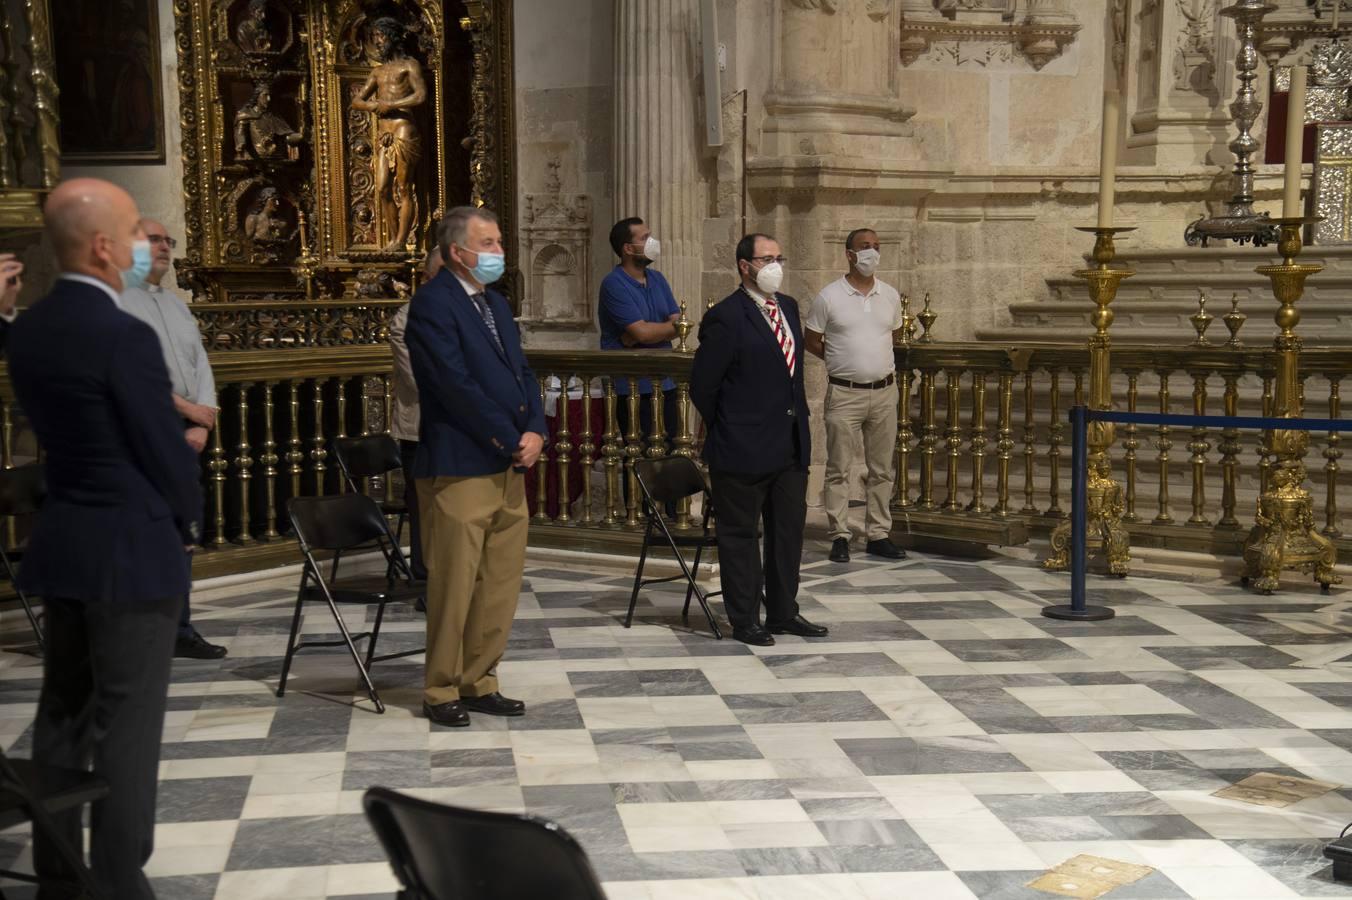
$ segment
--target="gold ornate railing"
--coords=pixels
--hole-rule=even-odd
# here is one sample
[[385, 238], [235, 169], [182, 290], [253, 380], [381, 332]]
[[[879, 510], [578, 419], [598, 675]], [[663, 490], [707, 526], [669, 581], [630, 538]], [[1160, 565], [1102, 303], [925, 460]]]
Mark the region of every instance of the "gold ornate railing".
[[[1050, 344], [1004, 348], [978, 343], [934, 343], [896, 348], [903, 409], [897, 436], [896, 527], [899, 535], [946, 544], [1018, 545], [1050, 531], [1069, 512], [1070, 450], [1066, 413], [1087, 391], [1088, 353], [1084, 348]], [[202, 457], [207, 526], [196, 570], [201, 575], [289, 563], [296, 558], [284, 510], [288, 497], [344, 491], [330, 448], [334, 437], [383, 431], [388, 425], [390, 356], [383, 342], [330, 347], [215, 351], [210, 354], [219, 387], [220, 424]], [[533, 543], [579, 549], [636, 547], [643, 523], [632, 467], [636, 459], [674, 453], [698, 457], [702, 432], [689, 399], [691, 356], [676, 353], [532, 350], [528, 353], [548, 415], [551, 443], [528, 477]], [[1125, 519], [1135, 547], [1164, 546], [1238, 557], [1269, 469], [1255, 433], [1123, 426], [1109, 456], [1124, 487]], [[1148, 412], [1267, 414], [1271, 406], [1274, 357], [1265, 349], [1116, 347], [1112, 354], [1116, 408]], [[1340, 417], [1342, 381], [1352, 376], [1352, 350], [1306, 349], [1301, 359], [1308, 414]], [[1324, 463], [1310, 468], [1322, 532], [1352, 553], [1341, 529], [1342, 450], [1336, 433], [1315, 446]], [[37, 452], [0, 369], [0, 466], [24, 462]], [[656, 384], [652, 395], [618, 395], [614, 379], [646, 377]], [[398, 476], [365, 486], [382, 496], [402, 490]], [[667, 421], [663, 378], [674, 381], [675, 421]], [[646, 436], [638, 428], [644, 404], [659, 426]], [[687, 527], [698, 517], [687, 502], [677, 509], [679, 527]]]

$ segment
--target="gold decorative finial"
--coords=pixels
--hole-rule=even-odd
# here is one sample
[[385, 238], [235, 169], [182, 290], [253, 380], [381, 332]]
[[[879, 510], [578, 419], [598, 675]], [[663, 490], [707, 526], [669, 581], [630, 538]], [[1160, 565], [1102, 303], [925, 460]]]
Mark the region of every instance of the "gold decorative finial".
[[937, 317], [937, 313], [934, 313], [931, 309], [931, 297], [929, 291], [924, 294], [923, 308], [917, 317], [923, 330], [917, 343], [926, 344], [932, 343], [933, 339], [931, 333], [931, 329]]
[[1215, 317], [1206, 312], [1206, 304], [1208, 299], [1203, 289], [1198, 289], [1198, 311], [1189, 317], [1189, 318], [1198, 336], [1192, 345], [1199, 348], [1211, 346], [1211, 342], [1205, 337], [1205, 333], [1212, 323]]
[[692, 324], [687, 317], [687, 305], [685, 300], [682, 300], [679, 305], [680, 314], [679, 319], [675, 322], [675, 327], [678, 338], [675, 350], [679, 353], [686, 354], [691, 352], [687, 345], [687, 338], [692, 328]]
[[911, 336], [914, 320], [910, 313], [910, 299], [908, 293], [902, 293], [901, 297], [902, 309], [902, 323], [900, 331], [900, 338], [899, 342], [901, 346], [909, 346], [911, 342]]
[[1221, 318], [1229, 332], [1230, 337], [1225, 346], [1230, 349], [1240, 349], [1242, 345], [1238, 338], [1238, 332], [1248, 317], [1239, 310], [1239, 297], [1237, 292], [1232, 295], [1232, 309]]

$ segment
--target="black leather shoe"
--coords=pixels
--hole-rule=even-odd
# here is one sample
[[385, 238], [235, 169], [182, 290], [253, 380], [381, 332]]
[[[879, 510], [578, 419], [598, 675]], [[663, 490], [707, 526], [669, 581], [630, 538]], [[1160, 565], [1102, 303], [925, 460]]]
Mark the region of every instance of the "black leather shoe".
[[829, 559], [834, 562], [843, 563], [850, 562], [849, 541], [847, 538], [836, 538], [833, 542], [829, 555]]
[[905, 551], [886, 538], [869, 541], [866, 546], [866, 552], [870, 555], [895, 560], [906, 559]]
[[415, 611], [421, 613], [426, 614], [427, 610], [425, 595], [418, 597], [415, 603]]
[[828, 633], [828, 627], [812, 624], [802, 616], [798, 616], [784, 623], [775, 623], [767, 622], [766, 627], [771, 634], [790, 634], [805, 637], [825, 637]]
[[224, 646], [208, 643], [194, 628], [189, 636], [179, 636], [176, 640], [174, 652], [174, 658], [181, 658], [203, 660], [217, 660], [225, 657], [228, 651]]
[[526, 706], [523, 701], [507, 698], [498, 692], [494, 692], [480, 697], [462, 697], [460, 702], [467, 709], [471, 711], [490, 715], [516, 717], [524, 715]]
[[775, 642], [774, 638], [759, 623], [747, 626], [734, 626], [732, 632], [734, 639], [750, 645], [761, 646], [773, 646]]
[[433, 705], [424, 702], [423, 707], [424, 716], [434, 724], [449, 727], [462, 727], [470, 725], [470, 716], [460, 701], [451, 701], [444, 703]]

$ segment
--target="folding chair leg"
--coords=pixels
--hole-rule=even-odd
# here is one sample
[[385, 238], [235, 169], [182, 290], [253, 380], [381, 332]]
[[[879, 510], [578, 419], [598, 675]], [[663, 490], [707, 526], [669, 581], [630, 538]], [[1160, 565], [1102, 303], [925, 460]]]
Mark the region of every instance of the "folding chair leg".
[[376, 691], [360, 655], [333, 599], [326, 595], [326, 601], [342, 636], [348, 648], [368, 693], [376, 708], [376, 712], [384, 714], [385, 708]]
[[37, 646], [40, 653], [45, 652], [45, 638], [38, 618], [34, 612], [32, 606], [25, 593], [19, 588], [15, 571], [6, 553], [0, 550], [0, 562], [5, 570], [6, 577], [13, 586], [27, 618], [34, 633]]
[[703, 544], [697, 546], [690, 572], [690, 579], [688, 583], [687, 591], [682, 612], [682, 616], [683, 620], [688, 619], [688, 614], [692, 597], [694, 593], [698, 570], [703, 549]]
[[280, 698], [284, 695], [288, 675], [296, 650], [296, 646], [300, 624], [302, 619], [303, 595], [306, 579], [303, 577], [296, 601], [286, 654], [285, 654], [278, 687], [275, 695]]
[[368, 647], [365, 662], [366, 667], [369, 669], [372, 663], [373, 657], [383, 618], [387, 603], [379, 603], [378, 608], [377, 615], [371, 632], [368, 641]]
[[625, 629], [631, 627], [632, 621], [636, 606], [641, 583], [642, 575], [644, 569], [653, 527], [651, 518], [649, 518], [642, 545], [633, 588], [624, 625]]

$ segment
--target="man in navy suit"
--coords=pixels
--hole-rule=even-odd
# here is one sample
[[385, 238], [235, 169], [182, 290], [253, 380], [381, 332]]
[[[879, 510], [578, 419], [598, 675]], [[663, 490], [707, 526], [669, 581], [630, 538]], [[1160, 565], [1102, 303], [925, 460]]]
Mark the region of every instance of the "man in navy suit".
[[[13, 323], [9, 337], [9, 369], [17, 398], [44, 449], [48, 497], [36, 519], [19, 579], [24, 590], [44, 597], [48, 641], [34, 733], [33, 757], [51, 766], [93, 770], [108, 782], [109, 794], [92, 805], [91, 864], [94, 877], [107, 896], [140, 900], [155, 896], [141, 868], [152, 853], [160, 743], [178, 619], [190, 587], [188, 547], [198, 542], [203, 504], [197, 464], [172, 403], [169, 378], [154, 330], [118, 308], [125, 277], [150, 269], [150, 253], [133, 199], [114, 185], [94, 179], [76, 179], [57, 186], [45, 205], [45, 223], [61, 272], [51, 292]], [[34, 864], [40, 879], [63, 878], [60, 859], [42, 834], [35, 839]], [[58, 831], [77, 852], [82, 845], [79, 807], [55, 817]]]
[[[801, 617], [796, 599], [805, 522], [810, 436], [803, 373], [803, 339], [797, 301], [779, 292], [785, 261], [777, 241], [765, 234], [748, 234], [739, 241], [735, 254], [742, 285], [703, 316], [691, 377], [690, 395], [706, 425], [704, 456], [709, 468], [715, 508], [721, 584], [725, 607], [736, 639], [752, 645], [771, 646], [777, 633], [821, 638], [828, 630]], [[764, 563], [763, 570], [758, 525], [764, 524]], [[759, 609], [763, 589], [766, 613], [762, 627]]]
[[486, 287], [500, 278], [504, 269], [502, 237], [495, 215], [486, 209], [463, 207], [452, 210], [438, 226], [438, 240], [445, 268], [417, 291], [410, 304], [405, 336], [421, 406], [419, 441], [414, 466], [422, 524], [423, 558], [428, 570], [424, 713], [434, 724], [467, 726], [470, 712], [512, 717], [524, 714], [525, 704], [501, 695], [495, 671], [507, 645], [520, 591], [529, 526], [523, 473], [536, 463], [544, 446], [545, 424], [538, 383], [526, 360], [511, 312], [502, 296]]

